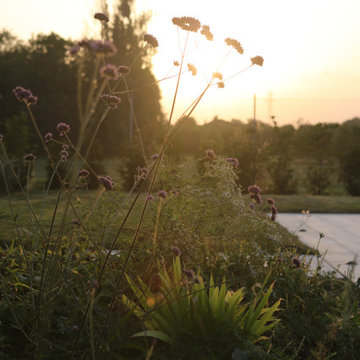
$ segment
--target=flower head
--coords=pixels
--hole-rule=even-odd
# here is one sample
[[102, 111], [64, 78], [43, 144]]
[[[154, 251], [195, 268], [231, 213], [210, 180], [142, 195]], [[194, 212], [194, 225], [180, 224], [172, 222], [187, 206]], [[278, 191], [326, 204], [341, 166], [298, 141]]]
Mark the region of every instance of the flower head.
[[81, 222], [77, 219], [75, 218], [71, 220], [71, 223], [74, 225], [81, 226]]
[[296, 268], [299, 268], [301, 266], [301, 262], [300, 262], [299, 258], [295, 257], [292, 259], [292, 262]]
[[250, 199], [254, 200], [257, 204], [262, 204], [262, 199], [260, 194], [261, 190], [262, 189], [258, 186], [256, 185], [252, 185], [248, 187], [248, 190], [250, 195]]
[[192, 280], [195, 279], [195, 274], [193, 270], [183, 269], [183, 273], [190, 279]]
[[79, 169], [78, 176], [83, 178], [87, 178], [89, 175], [90, 174], [88, 170], [84, 169], [81, 169], [80, 171]]
[[162, 198], [166, 198], [167, 196], [167, 192], [163, 190], [160, 190], [157, 195], [158, 195], [158, 197]]
[[208, 149], [204, 152], [206, 153], [206, 157], [211, 160], [215, 159], [216, 158], [216, 154], [215, 154], [214, 150], [210, 149]]
[[38, 101], [38, 97], [34, 96], [33, 95], [31, 91], [23, 88], [24, 87], [18, 86], [14, 89], [13, 88], [13, 92], [18, 101], [23, 102], [24, 102], [29, 105], [35, 105]]
[[105, 102], [108, 107], [112, 109], [118, 108], [121, 102], [121, 98], [117, 96], [108, 94], [103, 94], [102, 96], [101, 94], [101, 99]]
[[104, 176], [99, 176], [101, 177], [98, 177], [99, 182], [103, 185], [106, 190], [113, 190], [115, 184], [111, 177], [107, 176], [103, 177]]
[[154, 196], [150, 194], [147, 196], [147, 201], [152, 201], [154, 198]]
[[192, 74], [192, 76], [196, 76], [197, 72], [197, 71], [196, 67], [192, 64], [188, 63], [190, 64], [187, 64], [188, 69]]
[[31, 162], [35, 162], [36, 158], [37, 160], [36, 156], [31, 153], [24, 155], [23, 160], [24, 158], [24, 161], [31, 163]]
[[46, 133], [44, 136], [44, 140], [46, 143], [50, 141], [53, 137], [53, 134], [50, 132]]
[[228, 159], [227, 157], [227, 161], [233, 168], [237, 168], [239, 164], [239, 162], [237, 158], [233, 158], [229, 157]]
[[234, 39], [227, 37], [225, 40], [226, 45], [233, 47], [239, 54], [243, 54], [244, 50], [241, 45], [240, 42]]
[[249, 207], [252, 211], [253, 210], [255, 209], [255, 205], [252, 201], [249, 205]]
[[213, 39], [213, 35], [210, 31], [210, 27], [207, 25], [203, 25], [201, 29], [200, 33], [205, 36], [207, 40], [212, 41]]
[[69, 155], [68, 151], [66, 149], [62, 149], [59, 153], [61, 158], [61, 161], [66, 161]]
[[214, 72], [212, 76], [214, 79], [216, 78], [220, 80], [224, 79], [223, 78], [222, 74], [219, 72]]
[[116, 80], [119, 76], [118, 66], [111, 64], [107, 64], [103, 66], [102, 66], [100, 70], [100, 76], [109, 79]]
[[178, 26], [182, 29], [186, 31], [196, 32], [200, 29], [201, 25], [200, 21], [195, 18], [191, 17], [183, 16], [185, 17], [174, 17], [172, 20], [173, 24]]
[[131, 70], [130, 67], [123, 65], [122, 65], [118, 67], [118, 72], [121, 74], [125, 75], [129, 74]]
[[151, 158], [151, 159], [155, 161], [155, 160], [159, 158], [160, 155], [156, 153], [152, 155]]
[[174, 60], [173, 63], [174, 66], [179, 66], [180, 65], [178, 61]]
[[178, 195], [178, 191], [174, 189], [170, 191], [171, 193], [172, 194], [176, 196]]
[[143, 39], [148, 44], [153, 47], [155, 48], [159, 46], [158, 40], [153, 35], [149, 34], [144, 34]]
[[260, 56], [256, 56], [252, 58], [251, 57], [251, 61], [253, 65], [263, 66], [264, 59]]
[[100, 21], [107, 22], [109, 22], [109, 18], [106, 14], [100, 13], [95, 13], [94, 16], [94, 18]]
[[171, 249], [175, 257], [177, 257], [181, 255], [181, 251], [178, 247], [174, 246], [171, 248]]
[[73, 56], [77, 55], [80, 50], [81, 49], [79, 45], [76, 45], [74, 46], [68, 50], [69, 54]]
[[63, 136], [70, 131], [70, 125], [62, 122], [60, 123], [58, 123], [57, 128], [58, 131], [60, 136]]
[[223, 81], [221, 81], [217, 82], [217, 84], [218, 88], [222, 88], [220, 89], [224, 88], [225, 85]]
[[267, 198], [267, 203], [271, 205], [274, 205], [275, 203], [274, 199], [270, 198]]
[[93, 53], [100, 55], [102, 54], [105, 55], [110, 56], [116, 53], [117, 50], [113, 43], [107, 40], [88, 40], [84, 39], [78, 43], [78, 46], [82, 47], [88, 50]]

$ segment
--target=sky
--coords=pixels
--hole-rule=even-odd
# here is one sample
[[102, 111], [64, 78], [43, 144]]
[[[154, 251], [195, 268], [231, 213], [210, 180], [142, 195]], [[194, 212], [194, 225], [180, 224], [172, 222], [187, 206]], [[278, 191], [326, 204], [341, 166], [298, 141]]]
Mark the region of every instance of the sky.
[[[216, 116], [226, 120], [237, 119], [245, 121], [253, 116], [253, 101], [256, 94], [256, 118], [269, 123], [273, 115], [279, 124], [290, 124], [326, 122], [340, 122], [360, 115], [360, 5], [360, 0], [224, 0], [220, 1], [208, 0], [136, 0], [136, 12], [148, 11], [152, 16], [147, 31], [156, 36], [160, 45], [153, 59], [153, 70], [158, 79], [175, 74], [177, 70], [173, 65], [174, 60], [180, 60], [186, 34], [170, 23], [173, 16], [193, 16], [209, 26], [214, 35], [214, 42], [208, 42], [196, 33], [190, 35], [184, 62], [195, 64], [199, 74], [193, 78], [190, 73], [183, 75], [175, 115], [179, 116], [201, 92], [214, 71], [221, 71], [226, 79], [250, 65], [250, 57], [261, 55], [264, 59], [264, 67], [254, 66], [225, 82], [225, 89], [211, 87], [194, 114], [199, 123], [209, 122]], [[95, 0], [31, 0], [0, 0], [0, 28], [6, 28], [25, 40], [33, 34], [55, 32], [74, 41], [93, 33], [93, 13], [98, 10]], [[175, 79], [161, 82], [163, 111], [168, 114], [176, 83]], [[244, 48], [244, 54], [240, 55], [223, 44], [226, 37], [238, 39]], [[117, 1], [109, 0], [110, 8]]]

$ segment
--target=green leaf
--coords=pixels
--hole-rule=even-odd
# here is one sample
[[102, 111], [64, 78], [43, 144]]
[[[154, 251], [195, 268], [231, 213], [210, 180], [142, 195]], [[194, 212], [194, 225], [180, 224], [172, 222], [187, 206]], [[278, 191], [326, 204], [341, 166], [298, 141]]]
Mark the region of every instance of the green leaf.
[[151, 337], [156, 338], [163, 341], [168, 343], [172, 343], [173, 341], [169, 336], [164, 333], [160, 331], [142, 331], [132, 336], [135, 337]]

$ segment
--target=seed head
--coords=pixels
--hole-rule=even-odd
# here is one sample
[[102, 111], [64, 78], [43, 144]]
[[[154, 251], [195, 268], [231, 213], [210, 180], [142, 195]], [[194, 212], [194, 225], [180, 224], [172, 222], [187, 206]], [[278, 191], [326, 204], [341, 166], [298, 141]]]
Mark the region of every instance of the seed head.
[[193, 270], [183, 269], [183, 273], [190, 279], [192, 280], [195, 279], [195, 274]]
[[65, 123], [61, 122], [62, 123], [58, 123], [57, 128], [58, 131], [60, 136], [63, 136], [70, 131], [70, 125], [69, 125]]
[[207, 40], [212, 41], [213, 39], [213, 35], [210, 31], [210, 27], [207, 25], [203, 25], [200, 33], [205, 36]]
[[251, 57], [251, 61], [253, 65], [263, 66], [264, 59], [260, 56], [256, 56], [252, 58]]
[[216, 154], [215, 154], [214, 150], [210, 149], [208, 149], [204, 152], [206, 153], [206, 157], [210, 159], [210, 160], [214, 160], [216, 158]]
[[102, 97], [101, 98], [106, 104], [110, 109], [114, 109], [118, 108], [121, 102], [121, 98], [117, 96], [108, 94], [104, 94], [100, 96]]
[[36, 156], [31, 153], [24, 155], [23, 159], [25, 159], [23, 160], [30, 163], [35, 162], [36, 158], [37, 160]]
[[149, 34], [144, 34], [143, 39], [148, 44], [153, 47], [155, 48], [159, 46], [158, 40], [153, 35]]
[[196, 32], [200, 29], [201, 25], [200, 21], [195, 18], [191, 17], [183, 16], [185, 17], [174, 17], [172, 20], [173, 24], [178, 26], [182, 29], [186, 31]]
[[94, 16], [94, 18], [100, 21], [108, 23], [106, 22], [109, 22], [109, 18], [106, 14], [100, 13], [95, 13]]
[[90, 174], [88, 170], [84, 169], [80, 169], [82, 170], [79, 170], [78, 175], [80, 177], [87, 178], [89, 175]]
[[100, 70], [100, 76], [109, 79], [116, 80], [119, 76], [118, 66], [111, 64], [107, 64], [103, 66], [102, 66]]
[[192, 76], [196, 76], [197, 72], [197, 71], [196, 67], [192, 64], [188, 63], [190, 64], [187, 64], [188, 69], [192, 74]]
[[239, 54], [243, 54], [244, 50], [241, 45], [240, 42], [234, 39], [227, 37], [225, 40], [226, 45], [233, 47]]
[[103, 185], [105, 189], [110, 191], [113, 190], [113, 189], [115, 185], [114, 181], [110, 178], [112, 177], [106, 176], [104, 177], [100, 176], [99, 178], [98, 176], [98, 181]]

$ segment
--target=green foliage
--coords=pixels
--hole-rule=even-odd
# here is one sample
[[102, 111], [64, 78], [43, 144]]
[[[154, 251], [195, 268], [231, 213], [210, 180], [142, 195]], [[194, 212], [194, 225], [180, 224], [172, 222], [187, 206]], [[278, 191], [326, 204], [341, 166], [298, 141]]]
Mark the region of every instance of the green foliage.
[[159, 275], [161, 282], [159, 292], [153, 293], [147, 285], [138, 277], [138, 287], [129, 276], [127, 279], [137, 299], [138, 304], [130, 300], [127, 296], [123, 295], [123, 301], [134, 314], [144, 322], [145, 330], [133, 336], [154, 337], [166, 342], [180, 344], [191, 340], [183, 340], [189, 338], [207, 343], [226, 343], [228, 347], [236, 339], [254, 342], [264, 339], [262, 335], [273, 327], [277, 321], [273, 315], [279, 306], [280, 300], [270, 307], [266, 307], [273, 285], [269, 288], [268, 292], [263, 292], [265, 281], [257, 297], [248, 304], [243, 303], [245, 292], [243, 288], [233, 291], [229, 290], [224, 277], [220, 286], [216, 286], [211, 275], [208, 287], [201, 277], [187, 269], [189, 281], [184, 275], [179, 256], [173, 260], [172, 271], [170, 276], [164, 266], [159, 266]]

